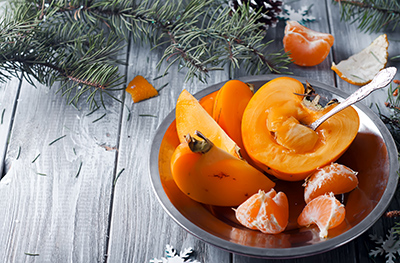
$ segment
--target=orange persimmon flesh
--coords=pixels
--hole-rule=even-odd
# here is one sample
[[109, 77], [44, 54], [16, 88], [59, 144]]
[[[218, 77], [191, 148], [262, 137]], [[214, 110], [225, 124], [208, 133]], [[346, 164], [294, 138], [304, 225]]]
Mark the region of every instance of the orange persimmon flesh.
[[133, 102], [135, 103], [158, 95], [158, 92], [143, 76], [139, 75], [133, 79], [131, 80], [126, 89], [127, 92], [131, 94]]
[[176, 123], [177, 131], [180, 142], [184, 142], [186, 134], [194, 135], [196, 130], [201, 131], [213, 144], [222, 149], [235, 156], [237, 156], [237, 145], [215, 121], [205, 109], [201, 105], [198, 100], [191, 95], [187, 90], [183, 90], [178, 98], [176, 108]]
[[348, 167], [344, 165], [336, 163], [332, 163], [332, 164], [319, 168], [306, 180], [304, 192], [304, 196], [306, 203], [309, 203], [310, 201], [318, 196], [331, 192], [336, 195], [346, 193], [352, 190], [357, 187], [358, 183], [357, 173]]
[[316, 224], [320, 230], [320, 237], [325, 239], [328, 235], [328, 229], [330, 229], [338, 226], [344, 221], [345, 217], [345, 209], [343, 205], [334, 197], [333, 193], [322, 195], [317, 197], [309, 202], [305, 207], [299, 216], [297, 221], [300, 226], [308, 226], [312, 224]]
[[241, 81], [237, 80], [230, 80], [223, 85], [216, 96], [213, 111], [213, 117], [214, 119], [228, 135], [231, 138], [235, 141], [240, 148], [243, 148], [242, 138], [241, 131], [241, 125], [243, 113], [248, 103], [253, 95], [253, 93], [250, 88], [247, 84]]
[[288, 224], [289, 214], [289, 209], [288, 200], [284, 192], [277, 193], [273, 188], [267, 193], [261, 190], [257, 193], [253, 195], [238, 207], [235, 212], [235, 216], [240, 223], [250, 229], [257, 229], [264, 233], [275, 234], [283, 232]]
[[276, 185], [271, 180], [262, 173], [244, 161], [237, 158], [216, 146], [212, 145], [206, 152], [193, 152], [186, 140], [180, 144], [175, 150], [171, 159], [171, 170], [174, 180], [181, 191], [189, 197], [198, 202], [211, 205], [222, 206], [238, 206], [248, 198], [260, 189], [268, 191]]
[[303, 180], [315, 170], [333, 162], [342, 155], [354, 139], [357, 134], [359, 126], [359, 117], [354, 107], [349, 107], [336, 114], [323, 123], [314, 131], [305, 126], [310, 124], [335, 106], [335, 104], [319, 109], [310, 107], [303, 102], [303, 96], [299, 95], [305, 93], [303, 84], [294, 78], [286, 77], [279, 77], [265, 84], [253, 95], [244, 112], [242, 122], [242, 139], [247, 152], [253, 160], [267, 172], [283, 180], [294, 181]]

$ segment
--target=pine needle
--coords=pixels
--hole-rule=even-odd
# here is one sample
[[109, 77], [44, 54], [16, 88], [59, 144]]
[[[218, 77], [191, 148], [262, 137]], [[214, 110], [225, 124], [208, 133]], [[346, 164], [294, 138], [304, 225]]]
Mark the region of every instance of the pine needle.
[[40, 157], [40, 153], [32, 160], [32, 164], [33, 163]]
[[56, 139], [49, 143], [49, 147], [50, 146], [56, 142], [66, 137], [66, 135], [64, 135]]

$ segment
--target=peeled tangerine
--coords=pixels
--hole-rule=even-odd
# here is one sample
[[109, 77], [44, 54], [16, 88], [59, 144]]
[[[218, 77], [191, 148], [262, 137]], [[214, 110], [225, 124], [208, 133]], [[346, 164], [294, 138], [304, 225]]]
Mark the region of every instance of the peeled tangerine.
[[346, 193], [352, 190], [357, 187], [358, 183], [357, 173], [348, 167], [344, 165], [336, 163], [332, 163], [332, 164], [319, 168], [306, 180], [304, 192], [304, 197], [307, 204], [313, 199], [320, 195], [322, 195], [331, 192], [336, 195]]
[[316, 224], [320, 231], [320, 237], [325, 239], [328, 235], [328, 229], [330, 229], [338, 226], [344, 221], [345, 217], [345, 210], [344, 205], [339, 202], [334, 196], [332, 192], [331, 194], [322, 195], [317, 197], [309, 202], [305, 207], [299, 216], [297, 221], [300, 226], [308, 226], [312, 224]]
[[287, 196], [282, 192], [277, 193], [273, 188], [270, 191], [266, 193], [261, 190], [257, 193], [253, 195], [237, 208], [235, 214], [238, 221], [243, 225], [251, 229], [257, 229], [264, 233], [272, 234], [276, 234], [284, 231], [288, 223], [289, 213], [289, 208]]
[[312, 30], [301, 25], [296, 21], [287, 21], [284, 33], [285, 33], [283, 40], [284, 50], [289, 53], [289, 57], [292, 59], [294, 64], [301, 66], [314, 66], [320, 64], [327, 57], [334, 42], [334, 38], [331, 34], [319, 32]]
[[[283, 180], [294, 181], [303, 180], [319, 167], [322, 167], [333, 162], [341, 156], [349, 146], [357, 134], [359, 126], [359, 118], [355, 109], [351, 107], [346, 108], [333, 116], [320, 125], [315, 131], [306, 126], [314, 121], [337, 105], [337, 103], [331, 103], [324, 107], [318, 104], [318, 95], [314, 94], [311, 87], [307, 85], [307, 95], [302, 83], [294, 78], [286, 77], [279, 77], [263, 85], [254, 95], [249, 102], [244, 112], [242, 122], [242, 137], [245, 148], [250, 157], [267, 172]], [[306, 97], [311, 96], [316, 98], [311, 101]]]
[[221, 149], [215, 145], [201, 133], [197, 132], [197, 136], [201, 138], [201, 141], [189, 135], [186, 136], [185, 142], [181, 143], [175, 150], [171, 159], [171, 171], [175, 182], [182, 192], [194, 200], [206, 204], [220, 206], [237, 206], [260, 189], [268, 191], [275, 185], [269, 178], [246, 162], [239, 159]]

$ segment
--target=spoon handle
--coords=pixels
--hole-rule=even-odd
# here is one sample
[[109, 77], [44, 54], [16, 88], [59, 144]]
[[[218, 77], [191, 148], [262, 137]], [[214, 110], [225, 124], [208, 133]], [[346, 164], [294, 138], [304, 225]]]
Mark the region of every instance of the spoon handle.
[[390, 67], [382, 70], [374, 77], [372, 81], [364, 86], [357, 90], [346, 99], [337, 106], [315, 121], [309, 126], [312, 130], [316, 130], [319, 126], [321, 124], [330, 117], [335, 114], [347, 107], [363, 99], [367, 96], [373, 91], [382, 88], [386, 86], [391, 82], [395, 75], [398, 70], [394, 67]]

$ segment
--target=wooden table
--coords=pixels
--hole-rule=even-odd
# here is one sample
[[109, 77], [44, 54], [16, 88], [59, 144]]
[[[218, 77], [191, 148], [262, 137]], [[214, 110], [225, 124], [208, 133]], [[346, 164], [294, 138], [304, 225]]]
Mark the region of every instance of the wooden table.
[[[150, 47], [129, 43], [125, 51], [129, 57], [129, 64], [120, 70], [127, 75], [126, 83], [137, 75], [144, 75], [156, 88], [169, 83], [157, 97], [135, 104], [129, 95], [122, 91], [115, 93], [116, 97], [124, 101], [124, 105], [109, 98], [105, 99], [106, 108], [92, 112], [83, 100], [76, 108], [66, 104], [65, 98], [55, 93], [60, 86], [34, 88], [25, 81], [14, 79], [0, 86], [0, 146], [2, 178], [0, 184], [0, 262], [127, 262], [141, 263], [165, 256], [164, 251], [168, 243], [179, 251], [191, 246], [196, 253], [193, 258], [203, 263], [216, 262], [252, 263], [262, 262], [372, 262], [367, 253], [376, 246], [368, 236], [373, 233], [385, 237], [389, 228], [394, 225], [395, 220], [383, 217], [370, 229], [357, 239], [332, 251], [311, 257], [289, 260], [256, 259], [232, 254], [207, 244], [183, 230], [164, 211], [152, 190], [148, 174], [150, 146], [157, 128], [165, 117], [174, 108], [177, 97], [183, 88], [195, 94], [209, 85], [199, 82], [184, 82], [185, 73], [173, 68], [167, 77], [151, 81], [161, 74], [154, 68], [161, 57], [161, 51], [150, 51]], [[308, 68], [291, 65], [290, 70], [296, 75], [328, 84], [349, 93], [358, 88], [342, 80], [330, 69], [332, 61], [338, 62], [361, 50], [379, 35], [362, 33], [352, 24], [340, 21], [339, 7], [326, 0], [313, 5], [311, 11], [317, 21], [307, 24], [310, 28], [323, 32], [329, 32], [335, 36], [335, 43], [327, 59], [320, 65]], [[207, 83], [212, 84], [247, 75], [239, 70], [231, 77], [227, 71], [212, 73]], [[275, 39], [274, 49], [282, 48], [284, 22], [280, 22], [277, 27], [268, 30], [268, 38]], [[382, 108], [388, 92], [382, 89], [362, 102], [368, 105], [377, 103]], [[397, 32], [388, 32], [390, 57], [398, 54], [397, 41], [400, 37]], [[289, 3], [295, 8], [312, 4], [312, 0]], [[390, 209], [398, 209], [400, 199], [398, 193], [390, 205]], [[390, 60], [389, 65], [399, 66]], [[382, 256], [377, 261], [385, 261]]]

